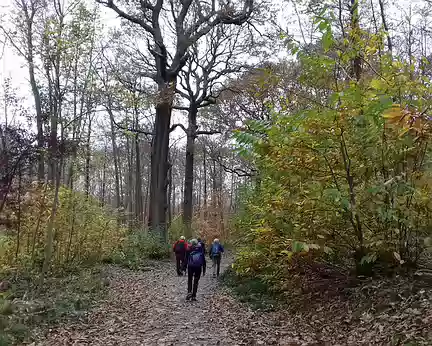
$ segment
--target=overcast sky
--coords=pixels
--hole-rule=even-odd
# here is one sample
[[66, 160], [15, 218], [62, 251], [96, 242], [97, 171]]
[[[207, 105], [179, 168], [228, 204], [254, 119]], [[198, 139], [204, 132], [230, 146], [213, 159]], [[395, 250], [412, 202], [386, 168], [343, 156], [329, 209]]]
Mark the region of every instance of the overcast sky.
[[[16, 89], [16, 95], [23, 98], [23, 102], [30, 110], [33, 105], [33, 100], [28, 80], [28, 71], [24, 59], [18, 54], [14, 50], [9, 44], [4, 49], [0, 61], [0, 83], [4, 83], [5, 78], [11, 78], [12, 83], [12, 87]], [[102, 7], [101, 12], [102, 22], [106, 28], [114, 27], [120, 25], [120, 20], [112, 10]], [[13, 0], [0, 0], [0, 17], [9, 15], [12, 7]], [[284, 23], [285, 27], [288, 23], [292, 27], [296, 27], [295, 21], [289, 22], [286, 17], [288, 13], [285, 11], [279, 14], [279, 21]], [[180, 122], [186, 122], [185, 117], [177, 112], [174, 112], [173, 117], [173, 123]], [[183, 131], [178, 127], [172, 135], [172, 139], [177, 141], [179, 137], [183, 137], [184, 135]], [[4, 122], [4, 112], [2, 107], [0, 107], [0, 121]], [[86, 0], [90, 6], [96, 2], [93, 0]], [[25, 124], [22, 119], [14, 119], [24, 125]], [[99, 122], [101, 126], [105, 119], [101, 118]], [[4, 93], [2, 89], [0, 93]]]
[[[24, 103], [31, 109], [32, 101], [28, 79], [28, 72], [23, 58], [16, 54], [10, 46], [6, 46], [0, 60], [0, 81], [3, 85], [5, 78], [12, 77], [12, 86], [17, 89], [17, 95], [24, 98]], [[280, 13], [278, 20], [282, 25], [289, 28], [292, 35], [294, 33], [297, 39], [301, 40], [301, 36], [298, 27], [298, 20], [294, 13], [293, 7], [289, 5], [289, 1], [283, 1], [284, 11]], [[410, 3], [415, 6], [426, 2], [423, 0], [390, 0], [391, 6], [387, 10], [388, 14], [395, 20], [408, 13]], [[105, 26], [117, 26], [120, 22], [113, 11], [103, 8], [102, 13], [103, 22]], [[11, 6], [12, 0], [0, 0], [0, 17], [9, 13]], [[0, 106], [0, 121], [4, 121], [4, 115], [3, 108]], [[178, 130], [174, 137], [182, 136], [182, 130]], [[181, 118], [178, 114], [173, 118], [175, 122], [179, 121]], [[95, 3], [92, 0], [87, 0], [89, 4]], [[280, 6], [282, 2], [278, 3], [279, 0], [274, 0]]]

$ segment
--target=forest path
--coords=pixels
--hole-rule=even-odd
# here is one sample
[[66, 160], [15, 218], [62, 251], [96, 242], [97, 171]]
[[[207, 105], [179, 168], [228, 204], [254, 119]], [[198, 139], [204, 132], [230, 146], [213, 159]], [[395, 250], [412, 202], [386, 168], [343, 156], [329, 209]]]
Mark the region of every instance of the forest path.
[[[89, 313], [87, 320], [61, 326], [50, 331], [46, 339], [36, 345], [147, 345], [262, 345], [281, 344], [274, 338], [278, 333], [267, 322], [263, 323], [259, 315], [236, 301], [222, 290], [217, 279], [212, 277], [211, 266], [207, 269], [206, 275], [200, 279], [196, 302], [185, 302], [187, 276], [177, 277], [174, 262], [156, 262], [149, 272], [136, 272], [119, 268], [110, 268], [110, 289], [105, 301]], [[230, 265], [229, 258], [222, 260], [223, 271]]]

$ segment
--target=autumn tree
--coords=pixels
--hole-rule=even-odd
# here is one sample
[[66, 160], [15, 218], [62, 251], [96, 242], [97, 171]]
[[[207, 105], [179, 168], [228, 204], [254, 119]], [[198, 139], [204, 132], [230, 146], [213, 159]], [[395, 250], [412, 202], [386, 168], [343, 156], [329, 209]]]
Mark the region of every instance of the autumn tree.
[[[100, 3], [115, 11], [120, 17], [132, 23], [143, 32], [143, 36], [148, 42], [149, 53], [153, 56], [153, 64], [152, 69], [138, 72], [156, 81], [158, 95], [155, 106], [156, 110], [152, 150], [149, 224], [153, 230], [160, 231], [166, 240], [167, 181], [169, 137], [171, 122], [171, 115], [178, 75], [190, 56], [189, 51], [190, 47], [214, 28], [221, 25], [242, 25], [250, 18], [255, 8], [253, 0], [247, 0], [237, 4], [213, 2], [209, 4], [191, 0], [183, 2], [158, 0], [153, 2], [146, 0], [141, 1], [139, 5], [128, 5], [124, 8], [120, 7], [119, 2], [112, 0], [96, 0]], [[171, 54], [168, 47], [173, 43], [168, 41], [170, 33], [175, 35], [174, 49]]]
[[187, 102], [185, 106], [178, 105], [173, 108], [187, 111], [188, 117], [188, 128], [180, 124], [187, 136], [184, 181], [183, 221], [189, 234], [191, 230], [191, 223], [193, 211], [193, 196], [195, 139], [200, 135], [210, 135], [220, 133], [220, 129], [199, 130], [197, 119], [199, 111], [215, 103], [217, 99], [224, 89], [224, 80], [235, 74], [239, 73], [248, 68], [247, 64], [243, 62], [246, 58], [251, 47], [251, 37], [246, 34], [247, 30], [240, 28], [219, 26], [212, 29], [201, 44], [195, 43], [191, 48], [191, 57], [186, 63], [185, 67], [180, 74], [180, 81], [177, 93]]

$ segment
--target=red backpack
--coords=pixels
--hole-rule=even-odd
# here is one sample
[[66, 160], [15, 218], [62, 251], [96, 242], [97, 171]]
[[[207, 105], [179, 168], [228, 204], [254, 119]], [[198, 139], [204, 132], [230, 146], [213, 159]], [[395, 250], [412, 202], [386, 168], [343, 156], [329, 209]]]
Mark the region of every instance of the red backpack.
[[187, 249], [187, 245], [185, 241], [184, 240], [180, 240], [176, 242], [174, 246], [174, 252], [177, 253], [181, 253], [186, 251]]

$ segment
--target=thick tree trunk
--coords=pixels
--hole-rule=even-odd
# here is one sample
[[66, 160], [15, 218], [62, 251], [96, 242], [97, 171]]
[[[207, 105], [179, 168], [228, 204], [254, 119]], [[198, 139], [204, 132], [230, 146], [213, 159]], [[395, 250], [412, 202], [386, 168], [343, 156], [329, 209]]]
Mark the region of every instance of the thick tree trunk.
[[167, 224], [166, 220], [167, 212], [167, 181], [168, 165], [169, 139], [172, 104], [175, 87], [175, 81], [173, 80], [170, 86], [163, 85], [159, 87], [159, 94], [160, 100], [156, 107], [156, 113], [154, 131], [155, 135], [153, 136], [151, 158], [151, 176], [150, 195], [149, 218], [149, 226], [152, 231], [158, 234], [163, 242], [167, 242]]
[[185, 236], [188, 238], [192, 235], [191, 225], [193, 212], [193, 194], [194, 172], [194, 156], [195, 150], [196, 128], [197, 109], [195, 106], [191, 106], [189, 110], [188, 117], [189, 126], [188, 127], [187, 137], [186, 152], [185, 164], [184, 187], [183, 214], [183, 221], [185, 226], [186, 232]]

